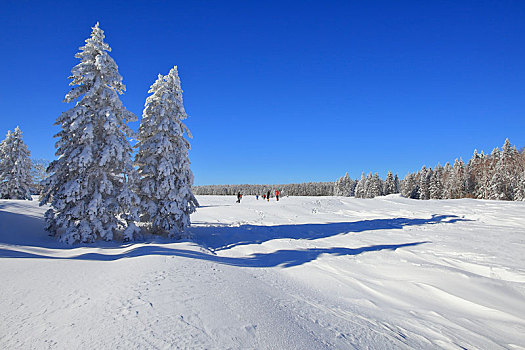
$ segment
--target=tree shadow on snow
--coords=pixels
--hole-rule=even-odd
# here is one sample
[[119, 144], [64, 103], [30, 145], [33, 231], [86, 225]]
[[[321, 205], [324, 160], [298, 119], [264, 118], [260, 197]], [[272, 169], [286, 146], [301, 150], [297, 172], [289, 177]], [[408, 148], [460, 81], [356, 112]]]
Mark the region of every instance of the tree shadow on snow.
[[317, 259], [320, 255], [327, 254], [335, 256], [354, 256], [367, 252], [371, 252], [385, 250], [390, 250], [394, 251], [399, 248], [419, 245], [430, 242], [423, 241], [400, 244], [386, 245], [378, 245], [356, 248], [315, 248], [291, 250], [280, 250], [269, 253], [258, 253], [245, 257], [223, 257], [203, 252], [152, 245], [140, 246], [132, 249], [124, 253], [116, 254], [88, 253], [78, 255], [71, 257], [49, 256], [31, 252], [16, 251], [5, 249], [0, 249], [0, 257], [19, 258], [29, 258], [63, 260], [81, 260], [104, 261], [113, 261], [128, 258], [153, 255], [162, 256], [176, 256], [194, 259], [204, 260], [221, 264], [241, 267], [264, 268], [280, 266], [284, 268], [298, 266]]
[[[44, 221], [42, 217], [0, 211], [0, 244], [5, 245], [0, 250], [0, 258], [24, 258], [114, 261], [120, 259], [151, 255], [176, 256], [210, 261], [227, 265], [247, 267], [272, 267], [277, 266], [288, 267], [297, 266], [317, 259], [320, 255], [327, 254], [338, 256], [351, 256], [374, 251], [389, 250], [429, 243], [428, 241], [411, 242], [400, 244], [376, 245], [357, 248], [334, 247], [330, 248], [315, 248], [288, 250], [280, 250], [268, 253], [257, 253], [244, 257], [228, 257], [218, 256], [213, 253], [237, 246], [262, 243], [268, 241], [278, 239], [313, 240], [339, 235], [366, 231], [400, 229], [410, 226], [417, 226], [470, 221], [453, 215], [434, 215], [430, 218], [422, 219], [399, 218], [364, 220], [352, 222], [317, 224], [298, 224], [267, 226], [260, 225], [222, 226], [202, 224], [191, 228], [195, 242], [209, 249], [212, 253], [185, 249], [176, 249], [163, 244], [172, 242], [159, 240], [147, 241], [145, 245], [136, 246], [135, 242], [124, 244], [116, 242], [98, 242], [94, 244], [78, 244], [70, 246], [58, 242], [43, 231]], [[97, 253], [79, 251], [75, 256], [75, 249], [80, 247], [97, 248]], [[58, 249], [71, 256], [57, 256], [55, 252], [46, 251], [38, 248]], [[113, 254], [116, 249], [125, 251]]]
[[[471, 221], [454, 215], [433, 215], [428, 219], [406, 218], [376, 219], [347, 222], [316, 224], [295, 224], [268, 226], [262, 225], [245, 225], [235, 226], [211, 224], [204, 223], [191, 227], [190, 232], [195, 242], [208, 249], [215, 252], [243, 245], [258, 244], [277, 239], [312, 240], [330, 237], [342, 234], [354, 233], [377, 230], [401, 229], [408, 226], [418, 226], [442, 223], [454, 223], [460, 221]], [[94, 244], [80, 244], [68, 245], [57, 241], [44, 230], [44, 220], [41, 215], [35, 216], [2, 211], [0, 205], [0, 244], [8, 245], [68, 250], [81, 247], [112, 249], [120, 249], [132, 246], [137, 242], [124, 243], [115, 241], [98, 241]], [[0, 253], [0, 258], [5, 256]]]
[[380, 219], [363, 220], [352, 222], [327, 223], [323, 224], [296, 224], [271, 226], [253, 225], [228, 226], [226, 225], [209, 225], [191, 226], [191, 232], [195, 241], [214, 252], [232, 248], [236, 246], [255, 244], [260, 244], [270, 240], [281, 239], [297, 239], [312, 240], [350, 233], [357, 233], [365, 231], [382, 230], [402, 229], [409, 226], [416, 226], [429, 225], [443, 223], [453, 223], [461, 221], [472, 221], [453, 215], [432, 215], [432, 217], [427, 219], [402, 218]]
[[[100, 247], [106, 249], [120, 249], [130, 246], [134, 243], [125, 243], [113, 241], [99, 241], [95, 244], [81, 244], [69, 245], [59, 242], [44, 229], [45, 223], [43, 216], [40, 213], [33, 215], [26, 213], [22, 214], [3, 211], [0, 203], [0, 244], [7, 245], [31, 247], [55, 249], [63, 249], [68, 250], [81, 247]], [[10, 209], [16, 206], [10, 203]], [[23, 209], [27, 209], [25, 206], [19, 206]], [[0, 258], [4, 256], [0, 254]]]

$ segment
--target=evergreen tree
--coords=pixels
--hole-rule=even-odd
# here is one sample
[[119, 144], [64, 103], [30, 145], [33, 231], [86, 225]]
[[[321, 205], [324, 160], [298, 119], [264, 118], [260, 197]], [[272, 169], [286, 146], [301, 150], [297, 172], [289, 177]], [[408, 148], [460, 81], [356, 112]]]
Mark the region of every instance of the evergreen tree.
[[452, 191], [451, 189], [452, 196], [451, 198], [455, 199], [459, 199], [464, 197], [465, 193], [466, 183], [466, 171], [464, 162], [460, 159], [456, 159], [453, 167], [452, 184]]
[[351, 196], [353, 188], [353, 181], [349, 176], [348, 172], [346, 172], [344, 178], [343, 176], [342, 185], [342, 195], [345, 196]]
[[514, 200], [514, 194], [519, 185], [520, 176], [522, 171], [519, 161], [520, 157], [519, 153], [514, 146], [512, 146], [510, 142], [507, 138], [502, 148], [500, 162], [502, 163], [497, 166], [503, 174], [504, 184], [504, 199], [509, 200]]
[[366, 177], [366, 179], [364, 185], [364, 197], [362, 198], [373, 198], [373, 196], [371, 194], [371, 190], [373, 178], [372, 172], [370, 172]]
[[423, 166], [420, 172], [419, 187], [418, 191], [419, 197], [419, 199], [423, 200], [427, 200], [430, 199], [430, 178], [432, 174], [432, 172], [431, 168], [427, 169], [426, 166]]
[[431, 199], [442, 199], [443, 193], [443, 185], [442, 181], [443, 175], [443, 168], [439, 163], [438, 165], [433, 172], [430, 178], [429, 192], [430, 198]]
[[514, 193], [514, 200], [525, 201], [525, 171], [521, 173], [518, 180], [518, 185]]
[[334, 196], [344, 196], [343, 181], [343, 177], [341, 177], [337, 179], [334, 185]]
[[443, 188], [442, 199], [451, 199], [453, 195], [453, 171], [452, 167], [448, 161], [443, 168], [443, 173], [442, 180]]
[[476, 187], [477, 178], [476, 169], [481, 161], [481, 157], [478, 153], [476, 148], [472, 157], [467, 164], [466, 169], [466, 177], [465, 190], [468, 196], [475, 197]]
[[412, 173], [409, 173], [404, 179], [402, 183], [401, 190], [401, 192], [402, 196], [407, 198], [418, 199], [418, 181], [417, 183], [416, 175]]
[[141, 220], [150, 223], [152, 232], [158, 234], [166, 233], [171, 237], [181, 233], [190, 225], [190, 214], [194, 212], [198, 203], [191, 190], [193, 177], [188, 156], [190, 145], [183, 133], [192, 138], [191, 134], [182, 121], [187, 118], [183, 105], [182, 91], [176, 65], [166, 76], [160, 75], [148, 92], [152, 94], [147, 98], [139, 130], [136, 161], [139, 175], [138, 193], [142, 203]]
[[365, 186], [366, 182], [365, 173], [363, 172], [360, 180], [357, 184], [355, 188], [355, 194], [354, 194], [356, 198], [365, 198]]
[[48, 171], [51, 175], [45, 181], [40, 205], [51, 203], [52, 208], [46, 212], [46, 229], [51, 232], [61, 241], [71, 244], [77, 242], [92, 242], [99, 238], [111, 240], [120, 236], [126, 240], [132, 239], [139, 232], [133, 221], [137, 219], [136, 209], [139, 198], [131, 192], [130, 186], [135, 176], [131, 158], [131, 147], [127, 139], [133, 134], [126, 122], [137, 121], [136, 116], [125, 108], [118, 97], [126, 90], [115, 62], [108, 54], [111, 50], [108, 44], [104, 42], [104, 34], [97, 23], [93, 28], [91, 35], [75, 56], [82, 61], [72, 69], [70, 85], [74, 86], [64, 99], [68, 103], [76, 101], [75, 106], [60, 115], [55, 124], [61, 127], [56, 144], [58, 159], [50, 164]]
[[368, 188], [369, 194], [369, 198], [374, 198], [382, 195], [382, 187], [383, 187], [381, 179], [379, 177], [378, 173], [376, 173], [371, 177], [370, 181], [369, 190]]
[[394, 179], [394, 186], [395, 190], [394, 193], [400, 193], [401, 189], [400, 186], [400, 182], [397, 174], [395, 174]]
[[31, 200], [31, 188], [32, 184], [30, 152], [22, 139], [22, 133], [18, 126], [12, 134], [9, 130], [6, 137], [0, 144], [0, 198], [5, 199], [26, 199]]
[[389, 171], [384, 182], [384, 189], [383, 191], [384, 195], [387, 195], [391, 194], [396, 193], [396, 186], [395, 184], [393, 175], [391, 171]]

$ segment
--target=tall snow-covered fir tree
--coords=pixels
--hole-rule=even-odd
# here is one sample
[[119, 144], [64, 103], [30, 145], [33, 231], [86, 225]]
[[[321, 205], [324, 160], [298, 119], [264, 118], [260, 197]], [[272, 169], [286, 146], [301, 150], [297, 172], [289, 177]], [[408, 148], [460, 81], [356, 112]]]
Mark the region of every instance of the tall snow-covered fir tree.
[[190, 214], [194, 212], [198, 203], [191, 190], [193, 177], [188, 156], [190, 145], [184, 134], [191, 138], [191, 133], [182, 121], [187, 118], [183, 105], [182, 91], [176, 65], [166, 76], [160, 75], [148, 92], [152, 94], [147, 98], [139, 130], [137, 147], [138, 151], [135, 162], [138, 167], [139, 178], [137, 192], [142, 202], [141, 220], [149, 223], [151, 232], [157, 234], [167, 234], [171, 237], [181, 234], [190, 224]]
[[48, 170], [51, 175], [45, 181], [40, 204], [51, 203], [52, 208], [45, 213], [46, 229], [51, 232], [61, 241], [71, 244], [77, 242], [92, 242], [99, 238], [106, 240], [119, 239], [131, 240], [138, 231], [134, 221], [138, 218], [134, 208], [138, 207], [138, 197], [132, 193], [130, 184], [135, 177], [131, 156], [132, 149], [127, 139], [133, 134], [127, 123], [138, 118], [124, 107], [119, 97], [125, 89], [117, 64], [108, 54], [111, 50], [108, 44], [104, 42], [104, 34], [97, 23], [92, 29], [91, 35], [75, 56], [82, 61], [72, 69], [71, 81], [72, 89], [65, 97], [65, 103], [76, 102], [75, 106], [60, 115], [55, 124], [61, 127], [56, 144], [58, 159], [51, 163]]
[[30, 152], [22, 139], [22, 132], [17, 126], [12, 134], [9, 130], [6, 137], [0, 144], [0, 198], [5, 199], [26, 199], [31, 200], [31, 188], [32, 184]]

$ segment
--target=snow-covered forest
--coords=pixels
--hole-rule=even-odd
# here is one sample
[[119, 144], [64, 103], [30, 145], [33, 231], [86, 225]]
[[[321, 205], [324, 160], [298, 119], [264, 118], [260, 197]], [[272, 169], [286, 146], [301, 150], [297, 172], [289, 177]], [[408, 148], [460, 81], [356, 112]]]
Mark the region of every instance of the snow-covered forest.
[[501, 149], [496, 148], [489, 154], [479, 153], [475, 150], [473, 155], [466, 165], [461, 159], [456, 159], [453, 165], [446, 163], [444, 167], [439, 164], [433, 169], [424, 166], [416, 173], [408, 174], [401, 183], [401, 192], [404, 197], [416, 199], [450, 199], [469, 198], [503, 200], [525, 200], [525, 153], [523, 149], [520, 153], [507, 139]]
[[452, 166], [447, 162], [444, 167], [439, 164], [434, 168], [423, 166], [420, 171], [408, 174], [401, 182], [397, 175], [389, 171], [385, 179], [381, 179], [377, 173], [362, 174], [360, 179], [352, 179], [348, 173], [333, 182], [313, 182], [296, 184], [262, 185], [218, 185], [194, 186], [193, 191], [200, 195], [233, 195], [239, 192], [250, 195], [263, 194], [269, 190], [273, 194], [277, 189], [281, 191], [282, 195], [297, 196], [340, 196], [362, 198], [373, 198], [379, 196], [400, 193], [406, 198], [419, 199], [449, 199], [470, 198], [504, 200], [525, 200], [525, 150], [518, 151], [507, 139], [501, 149], [495, 148], [490, 155], [475, 151], [471, 159], [466, 164], [460, 159], [456, 159]]
[[196, 195], [235, 195], [239, 192], [244, 195], [262, 195], [270, 191], [272, 197], [278, 189], [282, 196], [329, 196], [334, 195], [334, 182], [308, 182], [310, 183], [286, 184], [262, 185], [252, 184], [230, 185], [213, 185], [195, 186], [191, 188]]

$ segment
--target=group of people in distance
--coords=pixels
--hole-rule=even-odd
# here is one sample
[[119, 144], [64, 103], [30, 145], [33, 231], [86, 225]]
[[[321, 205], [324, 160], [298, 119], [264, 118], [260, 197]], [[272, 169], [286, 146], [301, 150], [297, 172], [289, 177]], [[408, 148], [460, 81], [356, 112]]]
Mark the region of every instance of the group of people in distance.
[[[265, 200], [269, 201], [271, 195], [271, 191], [269, 190], [266, 192], [268, 193], [262, 194], [262, 199]], [[237, 195], [237, 203], [240, 203], [242, 196], [241, 192], [239, 191]], [[279, 190], [276, 190], [275, 193], [276, 200], [279, 201]], [[257, 200], [259, 199], [259, 195], [257, 194], [255, 195]]]

